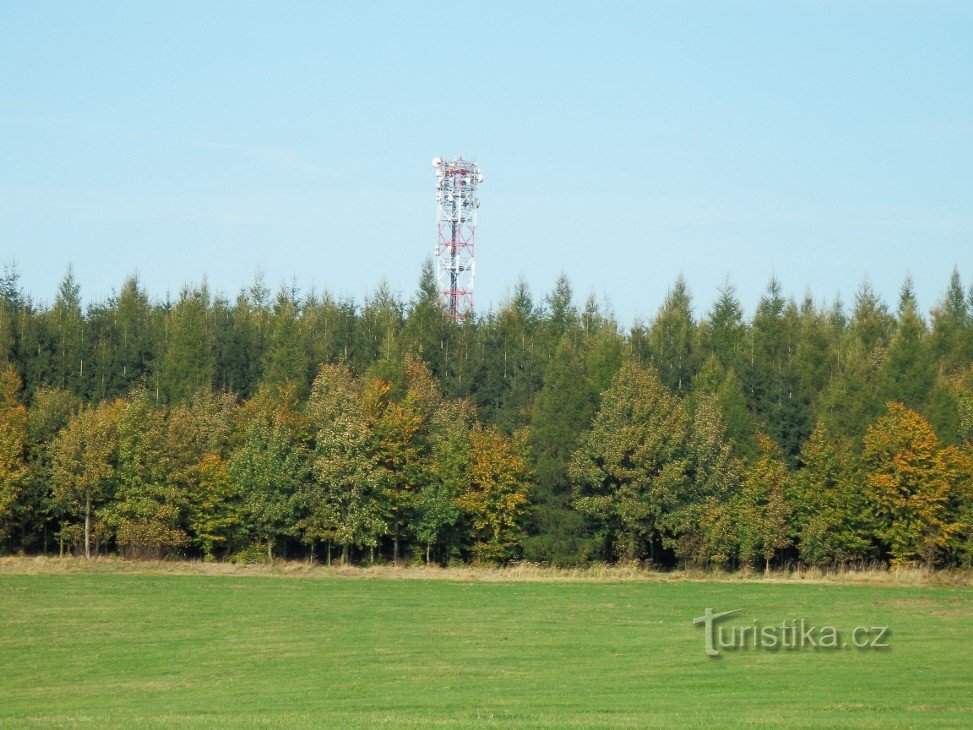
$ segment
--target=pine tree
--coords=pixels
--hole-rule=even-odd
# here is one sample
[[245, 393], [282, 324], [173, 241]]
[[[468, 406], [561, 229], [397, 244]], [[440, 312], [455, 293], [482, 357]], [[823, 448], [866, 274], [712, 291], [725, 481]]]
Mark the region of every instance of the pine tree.
[[282, 288], [275, 299], [271, 321], [268, 345], [264, 358], [262, 382], [271, 386], [294, 386], [299, 397], [306, 396], [309, 384], [310, 361], [303, 334], [300, 327], [298, 304], [293, 292]]
[[772, 278], [754, 316], [751, 331], [750, 360], [744, 380], [746, 393], [750, 406], [760, 425], [784, 450], [789, 457], [795, 455], [808, 429], [809, 414], [800, 397], [798, 377], [793, 362], [795, 356], [798, 319], [795, 304], [784, 299], [779, 281]]
[[925, 325], [915, 309], [914, 298], [904, 292], [897, 326], [878, 375], [880, 396], [883, 401], [896, 400], [914, 409], [922, 409], [926, 404], [936, 380], [935, 364], [928, 351], [925, 338]]
[[664, 384], [679, 396], [687, 393], [698, 365], [698, 346], [697, 329], [693, 319], [691, 294], [681, 274], [669, 293], [648, 333], [651, 360]]
[[184, 287], [176, 304], [165, 320], [166, 337], [165, 350], [161, 359], [157, 382], [164, 400], [170, 403], [176, 403], [188, 400], [196, 393], [211, 386], [214, 380], [216, 365], [214, 342], [208, 319], [210, 300], [208, 289], [205, 283], [197, 289]]
[[868, 281], [864, 280], [856, 293], [855, 304], [849, 326], [851, 336], [859, 342], [864, 351], [871, 352], [877, 348], [882, 348], [887, 345], [894, 327], [894, 320], [889, 313], [886, 305], [881, 300]]
[[88, 353], [85, 320], [80, 297], [80, 287], [74, 275], [70, 265], [60, 285], [54, 306], [48, 314], [50, 332], [55, 357], [50, 363], [49, 384], [65, 388], [78, 396], [86, 396], [85, 359]]
[[532, 492], [532, 534], [525, 543], [526, 559], [561, 564], [577, 562], [585, 544], [582, 525], [570, 508], [570, 483], [568, 472], [571, 457], [583, 432], [589, 425], [594, 415], [597, 397], [587, 372], [587, 364], [570, 336], [565, 335], [546, 371], [543, 385], [532, 406], [529, 436], [535, 480]]
[[719, 296], [701, 327], [701, 347], [702, 351], [715, 358], [724, 369], [742, 373], [746, 362], [746, 342], [747, 328], [743, 318], [743, 311], [733, 286], [728, 283], [719, 289]]
[[958, 269], [954, 268], [946, 291], [941, 301], [932, 312], [932, 345], [934, 354], [941, 363], [945, 372], [954, 373], [969, 366], [973, 359], [973, 318], [971, 314], [973, 307], [969, 306], [966, 301]]
[[432, 261], [427, 258], [423, 263], [417, 290], [410, 305], [403, 327], [403, 340], [406, 351], [422, 358], [427, 364], [432, 372], [441, 382], [445, 382], [450, 373], [450, 349], [453, 344], [453, 327], [448, 315], [441, 302]]

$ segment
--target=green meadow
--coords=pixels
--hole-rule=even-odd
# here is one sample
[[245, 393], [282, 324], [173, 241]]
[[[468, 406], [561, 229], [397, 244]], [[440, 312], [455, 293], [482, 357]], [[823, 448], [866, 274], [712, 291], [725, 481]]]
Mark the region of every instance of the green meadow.
[[[19, 726], [381, 726], [398, 727], [519, 725], [538, 727], [771, 725], [890, 727], [899, 726], [973, 726], [973, 593], [965, 587], [749, 582], [540, 582], [77, 573], [71, 574], [0, 575], [0, 725]], [[850, 632], [857, 625], [890, 627], [887, 649], [734, 650], [714, 659], [703, 653], [703, 630], [691, 622], [709, 606], [716, 611], [742, 609], [737, 623], [774, 623], [792, 617]]]

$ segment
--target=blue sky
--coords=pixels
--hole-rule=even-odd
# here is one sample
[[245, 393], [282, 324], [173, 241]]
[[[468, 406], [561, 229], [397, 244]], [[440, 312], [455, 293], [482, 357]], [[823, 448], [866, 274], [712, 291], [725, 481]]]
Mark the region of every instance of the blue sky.
[[933, 306], [955, 264], [969, 284], [973, 270], [973, 2], [556, 3], [209, 3], [24, 3], [0, 0], [0, 259], [17, 262], [24, 286], [37, 297], [49, 300], [70, 261], [89, 299], [103, 298], [135, 271], [157, 296], [206, 275], [212, 287], [234, 293], [261, 267], [272, 285], [286, 281], [361, 297], [383, 278], [408, 297], [435, 237], [433, 155], [477, 158], [487, 176], [481, 190], [477, 291], [479, 309], [500, 302], [521, 273], [539, 297], [564, 270], [581, 300], [591, 291], [608, 297], [622, 321], [653, 314], [677, 274], [684, 273], [703, 312], [728, 276], [751, 309], [773, 273], [792, 294], [850, 300], [863, 277], [892, 302], [906, 273], [912, 274], [923, 307]]

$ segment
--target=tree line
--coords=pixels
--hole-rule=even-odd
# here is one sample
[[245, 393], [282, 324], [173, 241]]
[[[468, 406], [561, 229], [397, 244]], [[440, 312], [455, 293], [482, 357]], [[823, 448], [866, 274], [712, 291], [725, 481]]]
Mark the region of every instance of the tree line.
[[773, 278], [749, 318], [730, 284], [700, 317], [680, 276], [654, 318], [622, 328], [607, 306], [591, 297], [579, 308], [565, 276], [538, 302], [521, 280], [498, 310], [454, 323], [439, 304], [432, 265], [424, 264], [416, 293], [405, 303], [383, 284], [362, 302], [284, 286], [273, 295], [260, 276], [233, 300], [201, 284], [154, 301], [134, 276], [108, 299], [85, 306], [70, 268], [51, 304], [33, 301], [10, 266], [0, 281], [0, 547], [6, 551], [261, 560], [278, 555], [307, 555], [321, 560], [534, 561], [565, 565], [624, 559], [714, 567], [851, 564], [878, 561], [970, 566], [973, 561], [973, 295], [955, 270], [941, 298], [925, 315], [907, 278], [893, 308], [863, 282], [850, 305], [787, 297]]

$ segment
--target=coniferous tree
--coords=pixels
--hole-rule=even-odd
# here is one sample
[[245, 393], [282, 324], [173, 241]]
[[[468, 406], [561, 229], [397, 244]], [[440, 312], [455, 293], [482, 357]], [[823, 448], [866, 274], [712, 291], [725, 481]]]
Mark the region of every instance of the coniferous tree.
[[581, 519], [570, 507], [571, 486], [567, 471], [580, 437], [593, 418], [597, 400], [597, 395], [588, 376], [587, 363], [569, 335], [564, 335], [546, 372], [543, 386], [538, 393], [532, 406], [529, 441], [534, 462], [534, 484], [532, 492], [532, 536], [527, 539], [525, 549], [528, 559], [562, 564], [580, 560], [586, 545]]
[[53, 307], [48, 314], [49, 328], [54, 357], [49, 364], [50, 370], [50, 384], [65, 388], [79, 397], [86, 396], [85, 359], [87, 354], [86, 325], [80, 298], [80, 287], [74, 275], [72, 267], [69, 267], [60, 285]]
[[265, 353], [262, 381], [271, 386], [294, 386], [299, 397], [305, 396], [308, 388], [310, 375], [310, 362], [299, 320], [299, 312], [296, 292], [282, 288], [274, 302], [267, 349]]
[[188, 400], [195, 394], [210, 387], [214, 379], [216, 367], [215, 351], [212, 333], [208, 319], [210, 300], [208, 288], [205, 283], [197, 288], [184, 287], [176, 304], [165, 318], [165, 349], [160, 361], [157, 385], [161, 397], [165, 402], [176, 403]]
[[966, 301], [958, 269], [954, 268], [946, 291], [942, 299], [932, 313], [932, 346], [934, 354], [941, 361], [944, 372], [953, 373], [969, 365], [973, 359], [973, 322], [970, 314], [973, 309]]
[[745, 380], [746, 392], [752, 410], [761, 426], [784, 450], [785, 454], [792, 456], [796, 453], [807, 427], [809, 415], [800, 399], [798, 378], [793, 365], [797, 324], [796, 307], [784, 299], [779, 281], [773, 278], [759, 304], [751, 327], [750, 359]]
[[692, 301], [686, 282], [680, 274], [674, 286], [669, 292], [657, 316], [649, 329], [648, 336], [651, 361], [655, 367], [663, 384], [678, 395], [685, 395], [688, 391], [697, 368], [698, 334], [692, 313]]
[[936, 379], [935, 366], [927, 351], [925, 336], [925, 325], [916, 310], [914, 297], [906, 290], [903, 295], [897, 326], [879, 372], [879, 386], [880, 396], [883, 401], [896, 400], [914, 409], [922, 409], [927, 402]]
[[701, 327], [701, 348], [704, 353], [715, 358], [725, 370], [732, 370], [738, 373], [743, 372], [746, 364], [746, 326], [743, 316], [743, 311], [733, 286], [728, 283], [719, 290], [719, 295]]
[[403, 339], [407, 352], [421, 357], [427, 364], [434, 375], [443, 382], [447, 379], [450, 371], [450, 352], [453, 330], [447, 313], [441, 302], [432, 261], [427, 258], [423, 263], [419, 283], [403, 325]]

